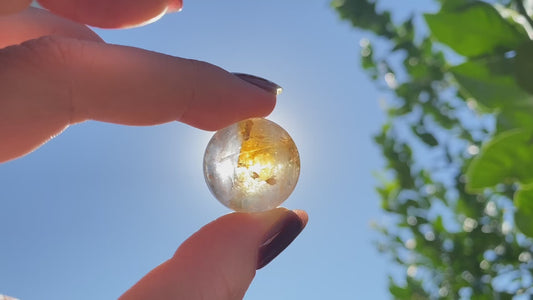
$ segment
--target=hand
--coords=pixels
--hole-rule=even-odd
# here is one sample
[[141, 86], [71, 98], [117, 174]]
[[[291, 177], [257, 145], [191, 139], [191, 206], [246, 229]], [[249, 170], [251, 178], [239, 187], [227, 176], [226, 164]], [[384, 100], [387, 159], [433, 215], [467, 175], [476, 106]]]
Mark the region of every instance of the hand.
[[94, 120], [131, 125], [153, 125], [177, 120], [202, 129], [215, 130], [248, 117], [268, 115], [275, 105], [275, 94], [269, 93], [213, 65], [203, 62], [179, 58], [130, 47], [106, 44], [86, 26], [59, 17], [41, 9], [29, 8], [19, 13], [0, 17], [0, 60], [0, 141], [0, 163], [23, 155], [35, 149], [70, 125], [88, 120]]
[[[175, 10], [181, 8], [181, 1], [149, 0], [136, 1], [80, 0], [42, 0], [41, 4], [57, 14], [34, 8], [27, 8], [29, 0], [4, 0], [0, 5], [0, 141], [0, 163], [25, 155], [61, 132], [70, 125], [89, 120], [95, 120], [130, 125], [153, 125], [177, 120], [202, 129], [215, 130], [245, 118], [270, 114], [275, 104], [275, 95], [264, 91], [215, 66], [202, 62], [173, 57], [136, 48], [106, 44], [96, 34], [83, 24], [117, 28], [135, 25], [152, 18], [169, 9]], [[279, 208], [268, 212], [252, 214], [235, 213], [224, 216], [207, 225], [182, 244], [173, 257], [153, 270], [123, 295], [121, 299], [241, 299], [258, 269], [267, 264], [292, 242], [308, 222], [306, 213]]]

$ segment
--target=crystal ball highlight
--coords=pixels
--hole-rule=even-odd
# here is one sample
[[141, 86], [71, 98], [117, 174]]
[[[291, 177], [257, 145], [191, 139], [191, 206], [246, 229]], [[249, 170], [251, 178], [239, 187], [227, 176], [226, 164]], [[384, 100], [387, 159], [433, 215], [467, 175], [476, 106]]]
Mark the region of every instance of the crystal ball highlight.
[[208, 143], [204, 157], [204, 175], [208, 186], [213, 195], [225, 206], [236, 211], [257, 212], [276, 208], [289, 197], [297, 183], [300, 171], [300, 162], [298, 150], [294, 142], [287, 132], [274, 122], [261, 118], [252, 118], [237, 123], [217, 131]]

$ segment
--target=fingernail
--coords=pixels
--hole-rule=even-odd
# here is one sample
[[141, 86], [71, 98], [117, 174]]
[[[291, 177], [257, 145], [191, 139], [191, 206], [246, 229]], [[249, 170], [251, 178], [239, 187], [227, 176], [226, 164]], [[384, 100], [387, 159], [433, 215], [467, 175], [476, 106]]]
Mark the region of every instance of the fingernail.
[[289, 246], [292, 242], [300, 233], [303, 229], [305, 225], [304, 223], [296, 213], [290, 211], [276, 223], [265, 240], [265, 242], [260, 246], [259, 250], [258, 261], [256, 269], [258, 270], [264, 267], [280, 254], [283, 250]]
[[282, 92], [282, 88], [278, 85], [270, 81], [260, 77], [248, 74], [240, 73], [231, 73], [233, 74], [241, 79], [258, 87], [268, 92], [278, 95]]

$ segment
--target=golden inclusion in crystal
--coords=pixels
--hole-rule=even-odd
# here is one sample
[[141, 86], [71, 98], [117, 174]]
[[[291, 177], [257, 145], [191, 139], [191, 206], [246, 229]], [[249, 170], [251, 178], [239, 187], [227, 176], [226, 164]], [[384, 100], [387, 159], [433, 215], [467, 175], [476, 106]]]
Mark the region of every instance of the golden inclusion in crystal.
[[294, 142], [287, 132], [274, 122], [261, 118], [252, 118], [237, 123], [216, 132], [208, 144], [204, 157], [204, 173], [207, 184], [211, 192], [222, 204], [236, 211], [255, 212], [268, 210], [277, 207], [290, 196], [298, 180], [300, 169], [300, 161], [298, 151]]

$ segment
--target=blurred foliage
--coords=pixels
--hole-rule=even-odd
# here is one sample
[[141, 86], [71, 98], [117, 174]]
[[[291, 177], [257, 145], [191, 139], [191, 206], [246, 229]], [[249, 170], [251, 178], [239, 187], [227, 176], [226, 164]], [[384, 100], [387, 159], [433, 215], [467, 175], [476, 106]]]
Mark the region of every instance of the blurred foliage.
[[533, 0], [484, 1], [464, 0], [434, 0], [436, 12], [422, 14], [415, 10], [406, 19], [394, 18], [394, 11], [386, 9], [387, 0], [333, 0], [332, 5], [342, 19], [351, 23], [353, 27], [369, 33], [369, 38], [360, 41], [361, 66], [389, 99], [384, 105], [388, 118], [381, 131], [374, 137], [386, 160], [386, 169], [378, 175], [381, 182], [377, 189], [387, 219], [376, 227], [383, 234], [377, 246], [406, 271], [403, 276], [390, 276], [389, 293], [396, 299], [533, 299], [533, 40], [532, 19], [527, 13], [533, 11]]

